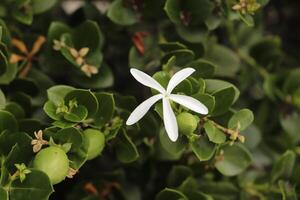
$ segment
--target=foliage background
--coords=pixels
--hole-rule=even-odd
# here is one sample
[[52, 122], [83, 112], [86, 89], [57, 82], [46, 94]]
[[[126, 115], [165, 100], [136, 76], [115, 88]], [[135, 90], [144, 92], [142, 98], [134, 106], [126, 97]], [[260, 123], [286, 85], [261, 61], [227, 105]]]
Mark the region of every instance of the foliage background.
[[[3, 109], [13, 113], [16, 117], [21, 131], [25, 131], [30, 137], [34, 137], [33, 132], [39, 129], [47, 129], [49, 135], [58, 130], [48, 129], [53, 121], [46, 116], [42, 108], [48, 99], [52, 100], [46, 92], [51, 86], [64, 84], [80, 88], [90, 89], [96, 94], [104, 92], [113, 96], [116, 105], [111, 107], [114, 112], [107, 122], [114, 124], [106, 135], [106, 145], [102, 155], [93, 160], [84, 162], [77, 175], [54, 186], [54, 192], [49, 199], [129, 199], [158, 200], [181, 199], [296, 199], [299, 192], [299, 166], [300, 118], [299, 114], [300, 100], [300, 77], [299, 64], [300, 40], [299, 13], [300, 5], [299, 1], [285, 0], [258, 1], [263, 6], [252, 15], [239, 17], [231, 8], [238, 1], [197, 1], [204, 12], [209, 12], [214, 17], [208, 22], [197, 16], [200, 21], [189, 21], [189, 15], [178, 15], [176, 8], [164, 9], [166, 1], [126, 1], [125, 9], [114, 1], [115, 10], [111, 9], [110, 1], [100, 1], [110, 7], [108, 12], [100, 12], [95, 6], [95, 1], [86, 1], [73, 13], [66, 13], [61, 6], [65, 1], [60, 1], [48, 9], [39, 12], [40, 4], [33, 11], [20, 12], [17, 5], [26, 2], [6, 0], [0, 3], [0, 15], [12, 36], [21, 40], [31, 46], [39, 35], [46, 36], [46, 41], [37, 55], [38, 60], [26, 60], [16, 63], [17, 73], [7, 82], [7, 74], [0, 77], [1, 87], [7, 102], [20, 104], [21, 109], [16, 111], [19, 107], [3, 105]], [[222, 80], [234, 84], [240, 91], [239, 99], [231, 107], [237, 92], [222, 91], [229, 97], [219, 101], [217, 95], [207, 89], [202, 93], [214, 96], [220, 107], [214, 111], [222, 114], [213, 116], [212, 120], [219, 123], [225, 128], [235, 112], [243, 108], [248, 108], [254, 112], [254, 123], [241, 133], [247, 138], [244, 144], [234, 140], [232, 151], [226, 163], [218, 167], [218, 159], [222, 159], [222, 150], [230, 148], [231, 138], [227, 137], [224, 147], [215, 141], [221, 138], [209, 139], [196, 150], [191, 150], [189, 142], [179, 141], [177, 146], [166, 141], [159, 143], [158, 138], [163, 131], [160, 127], [162, 121], [159, 117], [159, 106], [141, 122], [140, 127], [125, 127], [122, 123], [137, 104], [149, 96], [149, 91], [134, 81], [129, 73], [129, 67], [136, 67], [152, 75], [161, 82], [166, 81], [173, 70], [191, 65], [201, 72], [195, 78]], [[99, 73], [90, 77], [86, 76], [67, 51], [57, 52], [53, 50], [53, 39], [61, 39], [71, 45], [91, 48], [86, 61], [99, 69]], [[2, 42], [8, 45], [6, 50], [1, 46], [1, 56], [9, 58], [12, 53], [22, 53], [11, 44], [11, 38], [7, 37], [3, 27]], [[32, 61], [32, 67], [27, 75], [30, 80], [16, 79]], [[177, 90], [184, 93], [189, 93], [187, 83]], [[95, 20], [82, 28], [77, 28], [87, 20]], [[98, 122], [97, 129], [106, 130], [102, 122]], [[216, 88], [221, 91], [227, 83], [222, 82]], [[34, 155], [30, 155], [25, 163], [29, 166]], [[213, 157], [206, 156], [206, 149], [211, 149]], [[1, 125], [1, 131], [13, 129]], [[0, 147], [2, 158], [7, 150]], [[57, 36], [60, 31], [66, 34], [60, 38]], [[34, 5], [39, 0], [31, 0], [29, 4]], [[46, 0], [47, 6], [56, 1]], [[79, 40], [83, 38], [94, 38], [89, 41]], [[172, 56], [176, 56], [176, 63], [172, 63]], [[2, 69], [8, 64], [0, 63]], [[171, 151], [162, 150], [162, 145]], [[70, 35], [76, 39], [70, 42]], [[243, 116], [238, 120], [242, 121], [247, 116]], [[209, 11], [209, 5], [215, 8]], [[10, 199], [19, 199], [11, 195]], [[235, 176], [228, 176], [231, 172]], [[209, 32], [205, 27], [210, 27]], [[226, 106], [228, 100], [230, 105]]]

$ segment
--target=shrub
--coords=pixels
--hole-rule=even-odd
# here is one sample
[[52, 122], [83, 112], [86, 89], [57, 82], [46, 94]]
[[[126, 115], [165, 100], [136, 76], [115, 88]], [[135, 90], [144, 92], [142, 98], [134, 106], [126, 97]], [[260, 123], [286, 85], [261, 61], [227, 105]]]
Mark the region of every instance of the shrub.
[[224, 1], [196, 0], [113, 0], [83, 1], [31, 0], [2, 0], [0, 6], [0, 200], [45, 200], [49, 199], [86, 200], [108, 199], [115, 200], [155, 200], [292, 199], [297, 199], [299, 178], [297, 159], [299, 153], [300, 103], [300, 78], [298, 49], [299, 39], [293, 34], [299, 31], [294, 25], [292, 31], [273, 26], [282, 14], [289, 13], [284, 22], [290, 22], [299, 15], [294, 2], [282, 3], [281, 7], [276, 7], [277, 3], [266, 0], [228, 0]]

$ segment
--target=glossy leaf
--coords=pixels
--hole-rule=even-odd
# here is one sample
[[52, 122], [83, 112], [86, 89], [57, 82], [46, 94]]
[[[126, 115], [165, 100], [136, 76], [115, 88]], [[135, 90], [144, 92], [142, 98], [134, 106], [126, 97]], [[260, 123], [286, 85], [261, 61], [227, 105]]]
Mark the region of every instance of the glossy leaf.
[[231, 146], [227, 145], [221, 148], [222, 153], [221, 158], [221, 159], [217, 161], [215, 165], [217, 170], [221, 173], [226, 176], [234, 176], [239, 174], [245, 170], [248, 167], [252, 160], [250, 152], [243, 146], [241, 145], [235, 144]]
[[210, 160], [213, 156], [216, 150], [216, 146], [213, 143], [209, 142], [208, 138], [203, 136], [191, 143], [191, 147], [193, 151], [197, 158], [201, 161], [205, 161]]
[[291, 174], [294, 167], [296, 157], [295, 153], [289, 150], [282, 154], [278, 159], [273, 167], [271, 174], [271, 177], [272, 183], [280, 178], [288, 178]]
[[225, 142], [226, 140], [226, 135], [220, 130], [216, 127], [210, 122], [206, 122], [204, 125], [204, 127], [206, 134], [207, 134], [210, 141], [217, 144], [221, 144]]
[[5, 130], [16, 131], [18, 130], [18, 126], [16, 118], [10, 113], [6, 111], [2, 110], [0, 110], [0, 132], [4, 131]]
[[19, 180], [14, 181], [10, 187], [9, 190], [10, 200], [18, 200], [31, 199], [33, 196], [38, 199], [43, 200], [47, 200], [52, 192], [54, 191], [49, 179], [47, 175], [44, 173], [40, 171], [34, 169], [30, 169], [31, 173], [27, 174], [25, 180], [22, 184]]
[[99, 103], [99, 108], [97, 112], [94, 117], [95, 121], [95, 125], [101, 127], [107, 123], [112, 119], [114, 113], [115, 107], [115, 102], [113, 96], [114, 95], [110, 93], [98, 92], [100, 93], [95, 93], [95, 95]]
[[238, 129], [242, 131], [244, 130], [253, 122], [254, 118], [252, 111], [251, 111], [248, 109], [242, 109], [235, 113], [230, 119], [228, 123], [228, 128], [235, 130]]
[[135, 145], [124, 130], [122, 130], [117, 142], [116, 151], [117, 159], [124, 163], [129, 163], [135, 161], [139, 156], [138, 150], [137, 149]]
[[136, 13], [131, 9], [126, 7], [124, 7], [123, 2], [122, 0], [115, 0], [110, 7], [107, 13], [107, 16], [115, 23], [122, 25], [131, 25], [137, 22], [138, 21], [138, 17]]

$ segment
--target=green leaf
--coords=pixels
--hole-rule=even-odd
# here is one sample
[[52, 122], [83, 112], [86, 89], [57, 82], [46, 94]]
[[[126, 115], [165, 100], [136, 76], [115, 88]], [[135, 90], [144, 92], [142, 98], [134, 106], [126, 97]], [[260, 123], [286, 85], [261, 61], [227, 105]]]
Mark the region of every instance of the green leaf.
[[[103, 37], [100, 29], [97, 23], [98, 22], [87, 20], [74, 29], [74, 31], [72, 35], [72, 40], [75, 47], [78, 50], [84, 47], [88, 47], [90, 50], [86, 58], [88, 59], [92, 52], [96, 52], [94, 51], [99, 50], [103, 44]], [[94, 67], [99, 67], [100, 63], [99, 63]], [[93, 63], [88, 63], [91, 64], [95, 64]]]
[[187, 46], [181, 43], [176, 41], [177, 42], [171, 42], [161, 43], [160, 42], [159, 47], [163, 50], [161, 51], [168, 52], [181, 49], [187, 49]]
[[0, 50], [0, 77], [3, 76], [8, 69], [9, 68], [7, 59], [3, 52]]
[[259, 145], [262, 140], [262, 135], [261, 130], [254, 125], [252, 124], [246, 129], [242, 132], [242, 135], [244, 135], [246, 139], [245, 141], [245, 145], [248, 149], [253, 150], [255, 150], [258, 145]]
[[[19, 139], [18, 144], [14, 144], [9, 153], [7, 156], [3, 166], [4, 167], [8, 170], [9, 173], [14, 173], [16, 169], [15, 168], [15, 164], [18, 163], [29, 163], [33, 155], [33, 153], [32, 149], [30, 145], [30, 139], [29, 142], [27, 137], [26, 140], [27, 138], [26, 144], [29, 146], [25, 147], [24, 148], [24, 144], [20, 144], [22, 140]], [[9, 142], [11, 142], [10, 140]]]
[[203, 23], [210, 15], [214, 7], [211, 1], [207, 0], [188, 0], [190, 1], [185, 1], [181, 2], [182, 11], [184, 11], [190, 15], [191, 21], [188, 23], [191, 25], [198, 25]]
[[294, 112], [294, 113], [287, 115], [281, 115], [280, 118], [280, 123], [284, 131], [287, 133], [294, 143], [298, 143], [300, 139], [299, 131], [300, 129], [300, 117], [298, 113]]
[[[158, 71], [160, 72], [157, 72], [152, 76], [158, 83], [165, 88], [166, 88], [170, 79], [171, 78], [169, 74], [163, 71]], [[152, 93], [156, 93], [158, 91], [152, 90]]]
[[107, 141], [111, 140], [115, 138], [119, 132], [119, 131], [123, 125], [123, 120], [121, 118], [117, 117], [113, 118], [115, 119], [112, 119], [110, 127], [104, 132], [105, 134], [105, 140]]
[[0, 42], [1, 40], [4, 44], [8, 45], [6, 44], [10, 44], [11, 38], [10, 32], [5, 22], [1, 19], [0, 20], [0, 25], [2, 28], [2, 36]]
[[22, 92], [26, 94], [31, 96], [35, 96], [39, 94], [39, 89], [37, 85], [34, 81], [33, 79], [27, 78], [16, 78], [9, 86], [10, 90], [14, 91], [15, 92]]
[[213, 198], [209, 195], [206, 194], [199, 191], [198, 190], [198, 184], [197, 180], [193, 177], [187, 177], [182, 183], [179, 188], [180, 190], [181, 191], [187, 196], [189, 200], [213, 200]]
[[279, 179], [281, 178], [286, 179], [288, 179], [292, 173], [295, 163], [296, 157], [295, 153], [293, 151], [287, 150], [284, 154], [283, 153], [275, 163], [272, 169], [271, 174], [271, 181], [274, 182]]
[[24, 132], [29, 133], [30, 133], [32, 137], [34, 132], [35, 131], [43, 129], [43, 126], [39, 120], [31, 118], [25, 118], [27, 119], [22, 119], [18, 121], [19, 123], [19, 130]]
[[217, 66], [215, 74], [219, 76], [232, 77], [236, 74], [240, 67], [240, 61], [238, 56], [233, 51], [228, 48], [224, 46], [218, 45], [210, 45], [208, 49], [204, 58], [213, 63]]
[[219, 27], [222, 21], [221, 17], [220, 16], [210, 15], [205, 22], [205, 24], [207, 27], [209, 31], [215, 30], [215, 29]]
[[[61, 53], [68, 62], [74, 66], [78, 68], [80, 67], [77, 63], [75, 58], [74, 57], [71, 53], [69, 48], [67, 47], [62, 47], [60, 50]], [[73, 47], [74, 46], [71, 33], [64, 33], [60, 36], [60, 40], [64, 43], [70, 47]]]
[[12, 174], [15, 169], [14, 168], [14, 164], [17, 163], [27, 163], [32, 159], [33, 153], [31, 142], [31, 137], [26, 134], [27, 133], [21, 132], [16, 132], [4, 131], [0, 136], [0, 155], [2, 155], [7, 156], [5, 162], [5, 166]]
[[75, 122], [71, 122], [64, 120], [59, 120], [61, 121], [56, 121], [51, 124], [59, 128], [63, 128], [61, 129], [66, 128], [67, 128], [75, 126], [77, 123]]
[[180, 3], [179, 5], [178, 1], [174, 0], [167, 0], [165, 4], [164, 9], [166, 12], [171, 21], [176, 24], [181, 24], [180, 13]]
[[188, 24], [196, 25], [202, 22], [206, 19], [207, 19], [211, 12], [213, 7], [212, 6], [211, 2], [207, 0], [193, 0], [180, 2], [176, 0], [167, 0], [165, 4], [164, 9], [166, 12], [171, 21], [176, 24], [184, 24], [181, 17], [183, 11], [189, 15], [191, 20]]
[[233, 104], [235, 95], [235, 91], [233, 87], [229, 87], [215, 92], [212, 94], [215, 98], [215, 106], [213, 111], [211, 115], [214, 116], [222, 115], [222, 114], [226, 113], [232, 104]]
[[16, 92], [11, 95], [10, 96], [10, 101], [12, 101], [18, 103], [24, 110], [26, 114], [26, 115], [31, 113], [32, 112], [31, 108], [32, 110], [32, 104], [31, 100], [32, 100], [30, 96], [22, 92]]
[[281, 180], [278, 183], [282, 196], [282, 199], [285, 200], [295, 200], [299, 199], [297, 198], [297, 194], [295, 190], [295, 187], [290, 184], [289, 182], [285, 182]]
[[95, 95], [99, 103], [99, 108], [97, 112], [94, 117], [95, 121], [94, 120], [95, 125], [101, 127], [103, 126], [111, 120], [113, 116], [115, 108], [115, 103], [114, 98], [112, 93], [100, 92], [96, 93], [95, 94]]
[[94, 89], [107, 88], [113, 86], [114, 82], [114, 77], [111, 68], [104, 63], [102, 63], [102, 65], [100, 68], [98, 73], [89, 77], [85, 76], [87, 75], [81, 76], [75, 76], [70, 77], [70, 79], [74, 85], [80, 85], [81, 87]]
[[209, 121], [204, 124], [204, 128], [206, 133], [207, 134], [210, 141], [217, 144], [221, 144], [225, 142], [226, 140], [226, 135], [216, 127], [214, 126], [212, 122]]
[[35, 14], [39, 14], [44, 12], [50, 9], [56, 4], [57, 0], [32, 0], [32, 5], [33, 13]]
[[189, 199], [190, 200], [214, 200], [214, 198], [212, 196], [199, 191], [189, 191], [189, 193], [187, 193], [187, 195]]
[[173, 93], [183, 93], [187, 95], [191, 95], [193, 90], [193, 86], [190, 80], [189, 79], [185, 79], [174, 88]]
[[207, 180], [203, 180], [197, 184], [200, 186], [198, 187], [202, 189], [200, 190], [212, 196], [214, 200], [215, 199], [221, 200], [234, 199], [239, 199], [239, 196], [240, 190], [234, 183], [227, 181], [218, 180], [218, 181]]
[[4, 110], [8, 111], [9, 112], [14, 115], [16, 119], [21, 119], [25, 117], [25, 112], [23, 108], [18, 104], [14, 102], [10, 102], [8, 103], [7, 103]]
[[240, 93], [237, 87], [230, 83], [226, 81], [214, 79], [207, 79], [205, 80], [206, 86], [206, 92], [211, 94], [221, 90], [229, 87], [233, 87], [235, 91], [234, 100], [235, 103], [239, 97]]
[[9, 200], [8, 191], [6, 191], [1, 185], [0, 188], [0, 199], [3, 200]]
[[188, 49], [181, 49], [172, 51], [169, 52], [164, 54], [164, 58], [163, 56], [162, 61], [164, 63], [168, 61], [171, 57], [175, 56], [176, 58], [176, 63], [178, 66], [182, 66], [185, 65], [193, 60], [195, 56], [194, 52]]
[[250, 27], [253, 27], [255, 23], [253, 17], [251, 15], [247, 14], [244, 15], [244, 14], [239, 13], [239, 16], [242, 21], [247, 25]]
[[172, 200], [170, 199], [175, 200], [188, 200], [188, 199], [183, 193], [178, 190], [167, 188], [163, 189], [165, 190], [160, 191], [157, 195], [155, 199], [158, 200]]
[[295, 91], [299, 88], [300, 88], [300, 78], [299, 80], [300, 74], [300, 69], [296, 68], [296, 69], [291, 70], [285, 80], [283, 87], [283, 91], [287, 93], [291, 93]]
[[279, 37], [277, 36], [273, 36], [269, 37], [266, 37], [262, 40], [252, 46], [250, 50], [250, 55], [255, 59], [257, 63], [263, 66], [268, 66], [273, 67], [279, 64], [282, 58], [281, 41]]
[[16, 131], [18, 130], [18, 126], [16, 118], [10, 113], [6, 111], [0, 110], [0, 133], [5, 130]]
[[59, 120], [63, 117], [61, 115], [56, 113], [57, 109], [57, 106], [51, 101], [47, 101], [44, 105], [43, 109], [44, 111], [51, 119], [55, 120]]
[[193, 174], [191, 169], [185, 166], [181, 165], [177, 165], [173, 166], [168, 176], [167, 183], [168, 186], [174, 188], [179, 186], [185, 179]]
[[163, 148], [169, 153], [175, 155], [181, 155], [185, 149], [187, 145], [187, 143], [186, 138], [182, 135], [179, 136], [177, 141], [176, 142], [172, 142], [168, 136], [164, 128], [161, 128], [159, 132], [159, 140]]
[[19, 180], [14, 181], [11, 186], [10, 185], [9, 192], [10, 200], [17, 200], [32, 199], [33, 196], [35, 199], [44, 200], [48, 200], [49, 196], [54, 192], [53, 188], [48, 177], [45, 173], [35, 169], [30, 169], [31, 173], [27, 174], [26, 177], [25, 181], [21, 183]]
[[206, 27], [202, 26], [192, 27], [181, 26], [177, 26], [176, 29], [181, 38], [182, 38], [186, 41], [192, 43], [204, 43], [207, 39], [209, 33]]
[[16, 2], [15, 8], [12, 12], [12, 15], [15, 19], [24, 24], [29, 25], [32, 23], [33, 19], [33, 10], [31, 5], [30, 3], [32, 2], [25, 0], [19, 0], [17, 1]]
[[216, 150], [216, 146], [213, 143], [209, 142], [208, 138], [204, 136], [202, 136], [191, 143], [191, 147], [193, 151], [197, 157], [200, 161], [205, 161], [210, 160], [213, 156]]
[[139, 52], [135, 46], [132, 46], [129, 52], [129, 65], [135, 68], [142, 69], [150, 69], [158, 65], [160, 65], [161, 53], [156, 42], [155, 38], [149, 35], [149, 36], [144, 37], [142, 41], [144, 46], [145, 52], [142, 54]]
[[244, 130], [253, 122], [254, 118], [252, 111], [248, 109], [242, 109], [235, 113], [230, 119], [228, 123], [228, 128], [234, 130], [238, 129], [239, 130], [243, 131]]
[[18, 71], [17, 68], [17, 64], [9, 64], [5, 73], [1, 75], [0, 76], [0, 84], [9, 84], [15, 77]]
[[4, 94], [2, 90], [0, 88], [0, 109], [1, 109], [5, 108], [6, 104], [6, 99]]
[[198, 100], [202, 103], [208, 108], [209, 114], [211, 114], [214, 109], [215, 105], [215, 98], [212, 96], [208, 94], [202, 94], [198, 93], [192, 96], [192, 97]]
[[124, 163], [129, 163], [135, 161], [139, 156], [138, 150], [137, 149], [135, 145], [124, 130], [122, 130], [121, 133], [120, 133], [116, 143], [116, 151], [117, 159]]
[[211, 62], [204, 59], [199, 59], [194, 61], [193, 61], [187, 64], [185, 67], [190, 67], [195, 69], [196, 71], [191, 75], [194, 77], [198, 79], [201, 78], [209, 78], [213, 76], [215, 72], [216, 66]]
[[132, 25], [138, 22], [138, 15], [131, 9], [124, 6], [124, 2], [121, 0], [114, 0], [114, 1], [110, 6], [107, 13], [108, 18], [117, 24], [127, 26]]
[[60, 130], [53, 134], [49, 135], [50, 136], [54, 139], [56, 143], [60, 144], [71, 143], [72, 145], [71, 151], [75, 151], [77, 149], [81, 146], [83, 142], [83, 138], [81, 132], [77, 129], [73, 127], [69, 127], [71, 128], [65, 128]]
[[[87, 139], [80, 133], [82, 140], [80, 147], [78, 147], [79, 141], [80, 140], [78, 136], [79, 135], [75, 135], [75, 131], [71, 131], [74, 133], [71, 135], [68, 134], [70, 137], [68, 140], [72, 140], [74, 143], [70, 152], [68, 152], [68, 157], [70, 161], [70, 167], [71, 167], [77, 170], [87, 161], [88, 155], [88, 151], [89, 143]], [[66, 137], [66, 138], [63, 139], [67, 139], [68, 137]], [[76, 140], [75, 138], [76, 136]], [[67, 136], [67, 133], [66, 135]]]
[[191, 77], [189, 77], [185, 80], [188, 80], [192, 87], [191, 95], [192, 94], [194, 94], [198, 92], [202, 92], [203, 91], [204, 93], [204, 89], [203, 86], [204, 88], [203, 82], [205, 85], [204, 80], [198, 79], [200, 80], [194, 79], [196, 78], [189, 76]]
[[70, 86], [64, 85], [57, 85], [52, 87], [47, 90], [48, 99], [53, 102], [56, 106], [65, 101], [64, 100], [64, 99], [67, 94], [68, 93], [76, 88]]
[[221, 153], [222, 158], [216, 162], [215, 166], [217, 170], [221, 173], [226, 176], [234, 176], [239, 174], [242, 172], [250, 165], [251, 161], [251, 155], [249, 151], [243, 146], [238, 144], [235, 144], [231, 146], [229, 145], [223, 146], [221, 149], [222, 155]]
[[88, 111], [88, 117], [91, 117], [97, 112], [98, 108], [98, 103], [97, 99], [93, 93], [89, 90], [79, 89], [75, 89], [66, 94], [65, 99], [64, 97], [65, 102], [68, 102], [74, 99], [77, 101], [78, 105], [81, 105], [85, 107]]
[[77, 107], [73, 108], [69, 112], [64, 114], [64, 119], [71, 122], [80, 122], [84, 121], [87, 118], [88, 114], [88, 110], [84, 107], [86, 106], [78, 105]]

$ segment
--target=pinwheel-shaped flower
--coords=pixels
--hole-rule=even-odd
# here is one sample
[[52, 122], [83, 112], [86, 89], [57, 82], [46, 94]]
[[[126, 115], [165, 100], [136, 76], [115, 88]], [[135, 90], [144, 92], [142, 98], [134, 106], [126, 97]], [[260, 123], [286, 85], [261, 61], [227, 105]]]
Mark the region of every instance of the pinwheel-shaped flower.
[[178, 137], [178, 127], [175, 114], [174, 113], [171, 106], [170, 101], [175, 102], [193, 111], [205, 115], [209, 113], [207, 107], [197, 100], [189, 96], [176, 94], [170, 94], [176, 86], [193, 73], [196, 70], [192, 68], [185, 68], [177, 72], [170, 80], [168, 84], [167, 89], [164, 89], [158, 82], [148, 75], [141, 71], [133, 68], [130, 71], [134, 78], [139, 82], [146, 86], [157, 90], [160, 94], [155, 95], [146, 100], [139, 105], [131, 114], [126, 122], [127, 125], [131, 125], [139, 121], [149, 110], [156, 102], [162, 99], [163, 105], [163, 115], [164, 125], [167, 133], [171, 141], [175, 142]]

